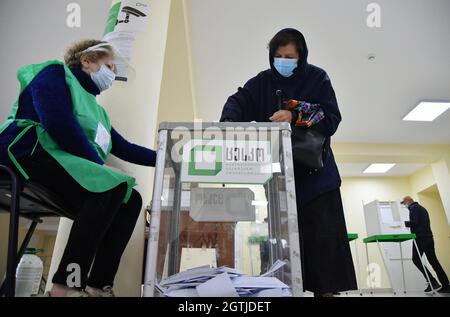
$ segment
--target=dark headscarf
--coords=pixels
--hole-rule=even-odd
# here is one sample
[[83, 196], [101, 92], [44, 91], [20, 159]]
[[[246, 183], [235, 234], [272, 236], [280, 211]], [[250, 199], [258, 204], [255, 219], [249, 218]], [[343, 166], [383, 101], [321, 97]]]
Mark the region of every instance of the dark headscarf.
[[269, 55], [270, 65], [272, 70], [277, 76], [282, 77], [274, 67], [274, 56], [278, 48], [287, 45], [291, 43], [295, 44], [300, 57], [298, 63], [298, 67], [294, 71], [294, 75], [289, 78], [295, 78], [297, 73], [301, 73], [305, 68], [307, 64], [308, 53], [308, 49], [304, 35], [299, 31], [295, 29], [291, 28], [287, 28], [278, 32], [272, 39], [269, 44]]

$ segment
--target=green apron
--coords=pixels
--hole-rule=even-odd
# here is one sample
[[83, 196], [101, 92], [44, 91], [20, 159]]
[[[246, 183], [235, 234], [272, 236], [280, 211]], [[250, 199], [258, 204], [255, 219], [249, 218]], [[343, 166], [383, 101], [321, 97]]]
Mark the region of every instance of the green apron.
[[[11, 148], [33, 127], [36, 131], [38, 141], [41, 145], [71, 176], [77, 183], [90, 192], [99, 193], [107, 191], [116, 187], [122, 183], [127, 183], [128, 188], [124, 200], [125, 204], [129, 199], [132, 189], [136, 185], [134, 177], [125, 175], [107, 167], [63, 151], [39, 122], [26, 119], [17, 119], [16, 116], [19, 104], [17, 99], [8, 118], [0, 127], [0, 134], [13, 122], [23, 129], [8, 147], [8, 156], [26, 180], [30, 178], [11, 152]], [[34, 64], [21, 68], [17, 75], [21, 87], [20, 92], [24, 90], [38, 73], [48, 66], [56, 64], [63, 65], [65, 70], [65, 80], [70, 90], [71, 94], [73, 113], [90, 143], [95, 149], [104, 162], [113, 147], [110, 136], [111, 126], [107, 113], [96, 101], [95, 96], [87, 92], [64, 63], [54, 60], [39, 64]], [[30, 154], [33, 155], [34, 149]]]

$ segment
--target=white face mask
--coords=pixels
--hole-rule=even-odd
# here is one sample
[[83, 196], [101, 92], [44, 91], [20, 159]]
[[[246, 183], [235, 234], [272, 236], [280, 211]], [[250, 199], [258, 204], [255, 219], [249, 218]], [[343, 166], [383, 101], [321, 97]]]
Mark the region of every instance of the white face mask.
[[111, 87], [116, 76], [114, 72], [108, 68], [105, 64], [102, 64], [100, 68], [97, 72], [91, 72], [90, 76], [101, 92]]

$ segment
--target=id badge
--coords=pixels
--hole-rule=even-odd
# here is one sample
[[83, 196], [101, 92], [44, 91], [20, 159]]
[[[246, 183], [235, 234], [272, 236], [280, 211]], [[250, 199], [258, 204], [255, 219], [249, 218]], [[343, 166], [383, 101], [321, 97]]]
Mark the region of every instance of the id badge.
[[98, 124], [96, 136], [95, 141], [105, 154], [107, 154], [108, 149], [111, 141], [111, 137], [109, 133], [105, 127], [103, 126], [101, 122], [98, 123]]

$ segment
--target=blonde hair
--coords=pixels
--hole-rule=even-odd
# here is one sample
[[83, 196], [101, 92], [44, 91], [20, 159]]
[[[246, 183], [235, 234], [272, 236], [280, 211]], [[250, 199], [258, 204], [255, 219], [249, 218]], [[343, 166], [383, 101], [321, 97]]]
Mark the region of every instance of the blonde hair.
[[108, 51], [96, 50], [84, 52], [89, 48], [96, 45], [104, 43], [107, 44], [107, 42], [102, 41], [98, 40], [90, 39], [76, 42], [69, 46], [64, 56], [64, 60], [66, 65], [70, 68], [81, 68], [81, 58], [85, 57], [91, 62], [96, 62], [100, 59], [106, 56], [112, 56], [114, 55], [112, 46], [106, 45], [102, 48]]

